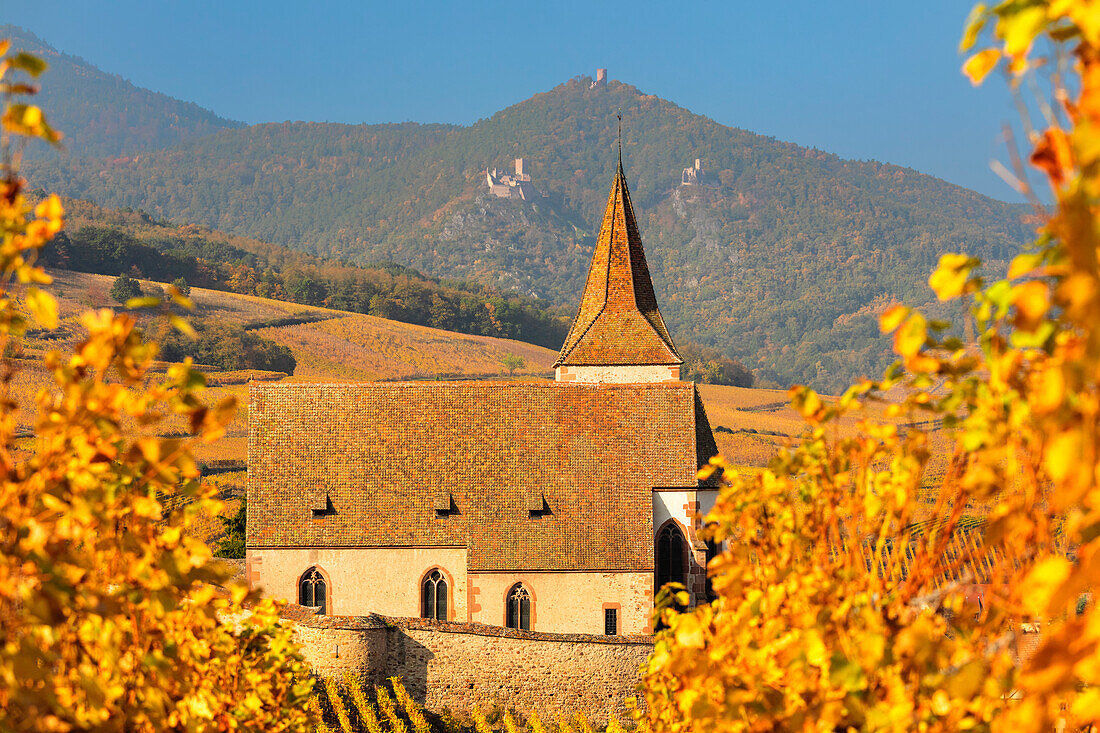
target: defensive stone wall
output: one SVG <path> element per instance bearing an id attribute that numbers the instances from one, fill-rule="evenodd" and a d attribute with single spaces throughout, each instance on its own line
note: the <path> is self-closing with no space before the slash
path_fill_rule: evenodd
<path id="1" fill-rule="evenodd" d="M 412 696 L 429 710 L 468 714 L 476 703 L 482 711 L 497 705 L 524 713 L 536 712 L 545 720 L 582 711 L 593 723 L 604 724 L 609 710 L 624 718 L 626 713 L 625 700 L 636 695 L 641 666 L 652 650 L 651 637 L 621 637 L 525 632 L 473 623 L 449 623 L 418 619 L 399 619 L 373 615 L 365 617 L 314 616 L 300 612 L 288 614 L 308 662 L 321 677 L 340 676 L 349 671 L 371 684 L 381 684 L 388 676 L 399 675 Z"/>

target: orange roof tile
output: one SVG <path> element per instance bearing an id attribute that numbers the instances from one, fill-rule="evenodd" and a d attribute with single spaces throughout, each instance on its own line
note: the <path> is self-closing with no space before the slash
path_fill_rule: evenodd
<path id="1" fill-rule="evenodd" d="M 466 546 L 470 570 L 649 570 L 653 568 L 652 487 L 697 486 L 696 469 L 714 453 L 713 436 L 692 383 L 609 385 L 498 382 L 307 384 L 254 384 L 250 394 L 249 431 L 248 547 Z M 544 500 L 551 513 L 537 517 L 531 508 L 534 495 Z M 440 492 L 453 498 L 441 512 Z"/>
<path id="2" fill-rule="evenodd" d="M 682 363 L 659 312 L 620 157 L 619 165 L 611 190 L 578 312 L 555 365 L 676 365 Z"/>

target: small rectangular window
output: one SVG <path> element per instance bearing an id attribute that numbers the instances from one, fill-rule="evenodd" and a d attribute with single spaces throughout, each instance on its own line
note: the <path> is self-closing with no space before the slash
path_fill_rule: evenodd
<path id="1" fill-rule="evenodd" d="M 617 609 L 613 608 L 605 608 L 605 635 L 618 635 Z"/>

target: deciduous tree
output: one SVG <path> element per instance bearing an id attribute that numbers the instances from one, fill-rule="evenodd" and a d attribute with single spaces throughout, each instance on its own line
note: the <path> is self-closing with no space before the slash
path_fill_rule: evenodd
<path id="1" fill-rule="evenodd" d="M 54 381 L 37 394 L 34 439 L 28 444 L 16 444 L 17 406 L 8 389 L 13 365 L 0 365 L 0 662 L 0 730 L 305 730 L 311 721 L 305 705 L 312 685 L 287 628 L 278 624 L 278 607 L 229 580 L 229 571 L 213 561 L 207 545 L 189 533 L 199 517 L 219 514 L 221 506 L 212 487 L 202 484 L 190 445 L 219 438 L 236 408 L 231 400 L 211 407 L 202 403 L 203 378 L 187 363 L 174 365 L 162 376 L 150 372 L 158 348 L 143 339 L 130 315 L 103 310 L 84 314 L 79 321 L 88 335 L 73 354 L 50 353 L 45 359 Z M 57 303 L 43 288 L 51 278 L 33 263 L 36 253 L 63 225 L 60 199 L 52 195 L 32 209 L 22 192 L 11 154 L 14 135 L 57 139 L 38 107 L 17 100 L 34 88 L 14 76 L 19 72 L 37 77 L 46 64 L 25 54 L 8 54 L 8 44 L 0 41 L 0 90 L 7 98 L 2 123 L 4 166 L 0 180 L 0 284 L 0 345 L 20 338 L 32 317 L 43 329 L 57 326 Z M 189 439 L 158 439 L 157 426 L 169 415 L 184 416 L 192 431 Z"/>

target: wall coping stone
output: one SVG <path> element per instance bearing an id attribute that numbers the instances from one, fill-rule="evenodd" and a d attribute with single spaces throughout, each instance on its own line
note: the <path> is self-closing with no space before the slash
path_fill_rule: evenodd
<path id="1" fill-rule="evenodd" d="M 360 630 L 396 628 L 407 630 L 418 630 L 516 639 L 520 640 L 621 645 L 654 646 L 653 637 L 647 635 L 613 636 L 589 634 L 574 634 L 528 631 L 496 626 L 475 622 L 448 622 L 419 618 L 390 617 L 373 613 L 363 616 L 318 615 L 312 609 L 294 604 L 287 604 L 281 614 L 282 618 L 299 625 L 312 628 L 355 631 Z"/>

